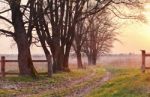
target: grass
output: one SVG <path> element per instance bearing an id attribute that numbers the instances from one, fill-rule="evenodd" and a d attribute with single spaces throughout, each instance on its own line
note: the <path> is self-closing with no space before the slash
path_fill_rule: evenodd
<path id="1" fill-rule="evenodd" d="M 37 79 L 36 80 L 29 77 L 24 77 L 12 76 L 8 76 L 5 78 L 0 80 L 3 84 L 1 85 L 9 86 L 9 85 L 13 86 L 17 86 L 17 89 L 12 89 L 8 88 L 4 89 L 0 89 L 0 97 L 11 97 L 15 95 L 30 94 L 36 94 L 44 90 L 44 89 L 48 89 L 50 91 L 48 91 L 43 94 L 40 95 L 43 97 L 63 97 L 60 95 L 64 95 L 68 93 L 69 92 L 73 91 L 74 88 L 76 89 L 80 88 L 80 84 L 78 87 L 78 85 L 71 89 L 65 88 L 65 86 L 63 90 L 58 90 L 57 92 L 52 90 L 53 89 L 49 89 L 49 87 L 57 86 L 59 87 L 60 85 L 72 80 L 77 80 L 81 78 L 90 74 L 93 69 L 94 68 L 98 74 L 99 74 L 105 71 L 104 69 L 95 69 L 95 67 L 91 68 L 89 68 L 85 70 L 75 69 L 71 70 L 71 72 L 62 72 L 54 74 L 52 78 L 49 78 L 45 76 L 41 76 Z"/>
<path id="2" fill-rule="evenodd" d="M 16 95 L 14 94 L 18 93 L 14 90 L 8 90 L 0 89 L 0 97 L 11 97 Z"/>
<path id="3" fill-rule="evenodd" d="M 92 82 L 93 82 L 98 79 L 102 77 L 105 72 L 106 72 L 104 68 L 98 67 L 92 67 L 90 68 L 89 68 L 88 72 L 90 73 L 91 70 L 94 70 L 96 74 L 95 75 L 94 77 L 87 81 L 77 84 L 74 85 L 70 87 L 64 87 L 55 91 L 56 90 L 52 91 L 54 90 L 50 90 L 40 94 L 40 96 L 38 93 L 38 96 L 36 94 L 35 97 L 63 97 L 66 95 L 70 94 L 74 91 L 78 91 L 79 89 L 84 88 L 84 87 L 92 84 Z"/>
<path id="4" fill-rule="evenodd" d="M 108 68 L 107 66 L 107 70 L 109 70 L 113 75 L 111 80 L 106 83 L 106 84 L 101 87 L 98 88 L 94 90 L 86 96 L 89 97 L 150 97 L 150 73 L 148 72 L 144 74 L 141 73 L 140 69 L 126 68 L 112 67 L 114 68 L 110 67 Z"/>
<path id="5" fill-rule="evenodd" d="M 22 77 L 8 77 L 4 79 L 0 79 L 1 80 L 3 80 L 4 84 L 12 84 L 10 85 L 18 84 L 18 83 L 24 86 L 18 89 L 0 89 L 0 97 L 11 97 L 16 95 L 29 94 L 34 94 L 30 97 L 63 97 L 66 95 L 73 93 L 73 91 L 77 91 L 80 89 L 92 84 L 95 81 L 103 76 L 104 73 L 105 75 L 106 70 L 112 73 L 112 79 L 100 87 L 95 89 L 86 96 L 87 97 L 150 97 L 150 72 L 146 72 L 145 74 L 141 73 L 141 70 L 137 68 L 121 67 L 118 66 L 118 67 L 107 66 L 106 69 L 105 69 L 101 67 L 89 67 L 85 70 L 79 70 L 75 69 L 73 70 L 69 73 L 65 72 L 61 72 L 56 74 L 51 78 L 47 78 L 46 76 L 40 76 L 39 79 L 35 80 L 31 78 L 27 77 L 28 78 Z M 75 84 L 69 87 L 68 86 L 66 87 L 64 83 L 66 83 L 70 81 L 77 80 L 81 78 L 89 75 L 93 70 L 95 71 L 96 75 L 89 80 L 78 84 Z M 53 89 L 49 89 L 49 87 L 54 87 L 52 86 L 56 86 L 59 88 Z M 59 86 L 63 86 L 62 88 Z M 42 90 L 47 89 L 44 91 Z"/>

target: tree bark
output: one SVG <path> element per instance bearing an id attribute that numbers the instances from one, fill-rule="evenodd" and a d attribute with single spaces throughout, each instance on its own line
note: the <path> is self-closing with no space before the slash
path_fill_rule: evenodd
<path id="1" fill-rule="evenodd" d="M 33 11 L 34 16 L 33 14 L 34 19 L 34 23 L 36 27 L 35 26 L 37 33 L 37 34 L 39 38 L 41 44 L 45 54 L 46 60 L 47 58 L 48 70 L 48 76 L 51 77 L 52 77 L 53 71 L 52 59 L 50 53 L 50 52 L 46 46 L 45 39 L 42 35 L 43 34 L 44 35 L 45 34 L 43 30 L 40 29 L 40 26 L 42 25 L 38 25 L 38 22 L 41 22 L 36 19 L 38 18 L 34 18 L 36 17 L 36 12 Z M 43 23 L 41 23 L 41 24 L 42 24 Z M 43 31 L 43 32 L 42 33 L 42 31 Z"/>
<path id="2" fill-rule="evenodd" d="M 91 56 L 87 55 L 88 61 L 88 65 L 91 65 Z"/>
<path id="3" fill-rule="evenodd" d="M 88 56 L 88 64 L 91 65 L 96 65 L 97 60 L 96 56 L 92 55 L 88 55 L 87 58 Z"/>
<path id="4" fill-rule="evenodd" d="M 95 55 L 93 55 L 92 58 L 91 62 L 92 61 L 91 63 L 92 65 L 96 65 L 96 62 L 97 60 Z"/>
<path id="5" fill-rule="evenodd" d="M 77 60 L 78 68 L 81 69 L 83 68 L 82 60 L 81 56 L 81 52 L 80 51 L 76 51 Z"/>
<path id="6" fill-rule="evenodd" d="M 48 76 L 51 77 L 52 77 L 53 71 L 53 70 L 52 66 L 53 68 L 51 60 L 51 55 L 49 54 L 50 55 L 46 55 L 46 56 L 48 63 Z"/>
<path id="7" fill-rule="evenodd" d="M 62 49 L 59 48 L 61 47 L 57 48 L 55 52 L 53 52 L 53 69 L 54 73 L 61 71 L 63 71 L 63 66 L 64 54 L 62 50 Z"/>
<path id="8" fill-rule="evenodd" d="M 12 21 L 14 28 L 15 36 L 14 38 L 17 44 L 18 50 L 18 59 L 19 67 L 20 75 L 23 76 L 29 76 L 36 77 L 37 75 L 37 73 L 33 65 L 33 64 L 30 51 L 30 47 L 27 36 L 26 31 L 24 25 L 22 14 L 20 8 L 20 3 L 13 0 L 14 1 L 10 2 L 10 4 L 12 15 Z"/>
<path id="9" fill-rule="evenodd" d="M 19 29 L 16 29 L 16 34 L 17 32 L 15 39 L 16 37 L 16 41 L 18 49 L 18 59 L 19 67 L 20 75 L 23 76 L 29 76 L 36 77 L 37 75 L 37 73 L 33 65 L 33 64 L 30 51 L 29 45 L 26 37 L 25 37 L 26 35 L 24 31 L 23 29 L 22 31 L 23 27 L 21 30 L 21 26 Z"/>
<path id="10" fill-rule="evenodd" d="M 63 71 L 70 72 L 69 65 L 69 52 L 66 52 L 65 57 L 64 55 L 63 66 Z"/>

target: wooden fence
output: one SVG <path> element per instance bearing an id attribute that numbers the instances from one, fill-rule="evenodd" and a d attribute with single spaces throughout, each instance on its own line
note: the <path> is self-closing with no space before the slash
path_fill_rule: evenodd
<path id="1" fill-rule="evenodd" d="M 0 59 L 1 65 L 1 72 L 0 73 L 2 77 L 5 77 L 8 73 L 10 75 L 14 75 L 15 74 L 15 75 L 19 73 L 11 73 L 5 71 L 5 66 L 7 62 L 18 62 L 18 60 L 6 60 L 5 56 L 1 56 L 1 61 Z M 47 60 L 33 60 L 33 62 L 47 62 Z"/>
<path id="2" fill-rule="evenodd" d="M 150 67 L 146 67 L 146 63 L 145 65 L 146 61 L 145 63 L 146 57 L 150 57 L 150 54 L 147 54 L 145 50 L 141 50 L 142 54 L 142 64 L 141 68 L 143 73 L 145 73 L 146 68 L 147 69 L 150 69 Z"/>
<path id="3" fill-rule="evenodd" d="M 2 77 L 5 77 L 8 73 L 10 75 L 15 74 L 19 74 L 17 73 L 13 73 L 5 72 L 5 66 L 7 62 L 18 62 L 18 60 L 6 60 L 5 56 L 1 56 L 1 61 L 0 59 L 1 65 L 1 72 L 0 73 Z M 145 61 L 146 57 L 150 57 L 150 54 L 146 54 L 146 51 L 145 50 L 141 50 L 142 54 L 142 64 L 141 68 L 143 73 L 145 73 L 146 68 L 147 69 L 150 69 L 150 67 L 146 67 Z M 33 62 L 47 62 L 47 60 L 33 60 Z"/>

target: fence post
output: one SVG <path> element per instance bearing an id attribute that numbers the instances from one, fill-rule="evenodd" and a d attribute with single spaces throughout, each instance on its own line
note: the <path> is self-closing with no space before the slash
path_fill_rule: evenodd
<path id="1" fill-rule="evenodd" d="M 5 56 L 2 56 L 1 59 L 1 71 L 2 77 L 5 77 Z"/>
<path id="2" fill-rule="evenodd" d="M 141 50 L 142 52 L 142 64 L 141 68 L 143 73 L 145 73 L 145 54 L 146 54 L 145 50 Z"/>

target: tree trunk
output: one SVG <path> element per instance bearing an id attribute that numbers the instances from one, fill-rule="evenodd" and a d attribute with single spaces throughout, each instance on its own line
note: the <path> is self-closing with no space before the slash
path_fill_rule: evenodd
<path id="1" fill-rule="evenodd" d="M 92 62 L 92 65 L 96 65 L 97 58 L 96 57 L 96 56 L 93 55 L 92 58 L 91 62 L 92 60 L 91 64 Z"/>
<path id="2" fill-rule="evenodd" d="M 87 56 L 88 60 L 88 65 L 91 65 L 91 56 Z"/>
<path id="3" fill-rule="evenodd" d="M 69 31 L 72 32 L 70 37 L 71 39 L 67 41 L 65 51 L 63 65 L 63 70 L 69 72 L 70 72 L 69 65 L 69 56 L 71 47 L 74 39 L 75 29 L 73 28 Z"/>
<path id="4" fill-rule="evenodd" d="M 69 60 L 69 56 L 71 45 L 70 43 L 70 45 L 66 45 L 66 50 L 64 54 L 64 48 L 65 46 L 60 48 L 55 51 L 57 53 L 52 53 L 54 54 L 53 57 L 53 70 L 55 73 L 61 71 L 70 71 L 69 68 L 68 62 Z"/>
<path id="5" fill-rule="evenodd" d="M 64 55 L 62 51 L 60 50 L 61 49 L 57 50 L 53 56 L 53 69 L 54 73 L 61 71 L 63 71 L 63 65 L 62 67 L 63 63 Z"/>
<path id="6" fill-rule="evenodd" d="M 50 55 L 46 55 L 48 63 L 48 76 L 51 77 L 52 77 L 53 71 L 53 70 L 52 66 L 53 68 L 51 60 L 51 55 L 49 54 Z"/>
<path id="7" fill-rule="evenodd" d="M 16 0 L 13 0 L 10 4 L 12 15 L 12 21 L 14 28 L 15 36 L 14 38 L 17 44 L 18 48 L 18 59 L 19 67 L 20 75 L 23 76 L 29 76 L 36 77 L 37 75 L 37 73 L 33 65 L 33 64 L 30 51 L 30 45 L 29 45 L 27 36 L 26 31 L 24 25 L 22 14 L 20 10 L 20 3 L 15 1 Z"/>
<path id="8" fill-rule="evenodd" d="M 36 26 L 36 30 L 41 44 L 45 54 L 47 60 L 48 68 L 48 76 L 51 77 L 52 77 L 53 71 L 52 59 L 50 53 L 50 52 L 46 46 L 45 42 L 45 38 L 41 35 L 41 33 L 44 34 L 44 32 L 41 32 L 40 34 L 40 29 L 38 23 L 37 18 L 34 18 L 34 22 Z M 35 13 L 34 14 L 36 17 Z"/>
<path id="9" fill-rule="evenodd" d="M 96 65 L 97 58 L 95 58 L 97 57 L 91 54 L 86 56 L 88 57 L 88 64 L 91 65 Z"/>
<path id="10" fill-rule="evenodd" d="M 19 67 L 20 75 L 23 76 L 29 76 L 36 77 L 37 75 L 37 73 L 33 65 L 33 64 L 30 51 L 29 46 L 27 41 L 26 43 L 26 38 L 25 40 L 24 35 L 18 35 L 21 37 L 17 37 L 17 41 L 16 41 L 18 48 L 18 59 Z"/>
<path id="11" fill-rule="evenodd" d="M 70 72 L 69 65 L 69 52 L 67 52 L 64 57 L 63 64 L 63 71 Z"/>
<path id="12" fill-rule="evenodd" d="M 58 47 L 53 56 L 53 70 L 55 73 L 61 71 L 68 71 L 66 72 L 70 71 L 69 68 L 69 63 L 68 65 L 69 57 L 69 56 L 71 45 L 70 43 L 69 45 L 70 41 L 67 45 L 66 43 L 66 49 L 65 46 L 65 45 L 61 47 Z M 65 48 L 65 52 L 64 49 L 64 47 Z"/>
<path id="13" fill-rule="evenodd" d="M 48 77 L 52 77 L 53 73 L 53 69 L 52 60 L 50 53 L 48 50 L 47 46 L 46 48 L 45 42 L 42 37 L 39 33 L 38 30 L 37 32 L 39 36 L 40 41 L 45 54 L 47 60 L 48 70 Z"/>
<path id="14" fill-rule="evenodd" d="M 92 65 L 96 65 L 97 64 L 96 62 L 97 62 L 97 50 L 95 48 L 92 54 Z M 96 48 L 96 47 L 95 47 Z"/>
<path id="15" fill-rule="evenodd" d="M 82 69 L 83 67 L 81 55 L 81 52 L 80 51 L 76 51 L 77 60 L 78 68 Z"/>

